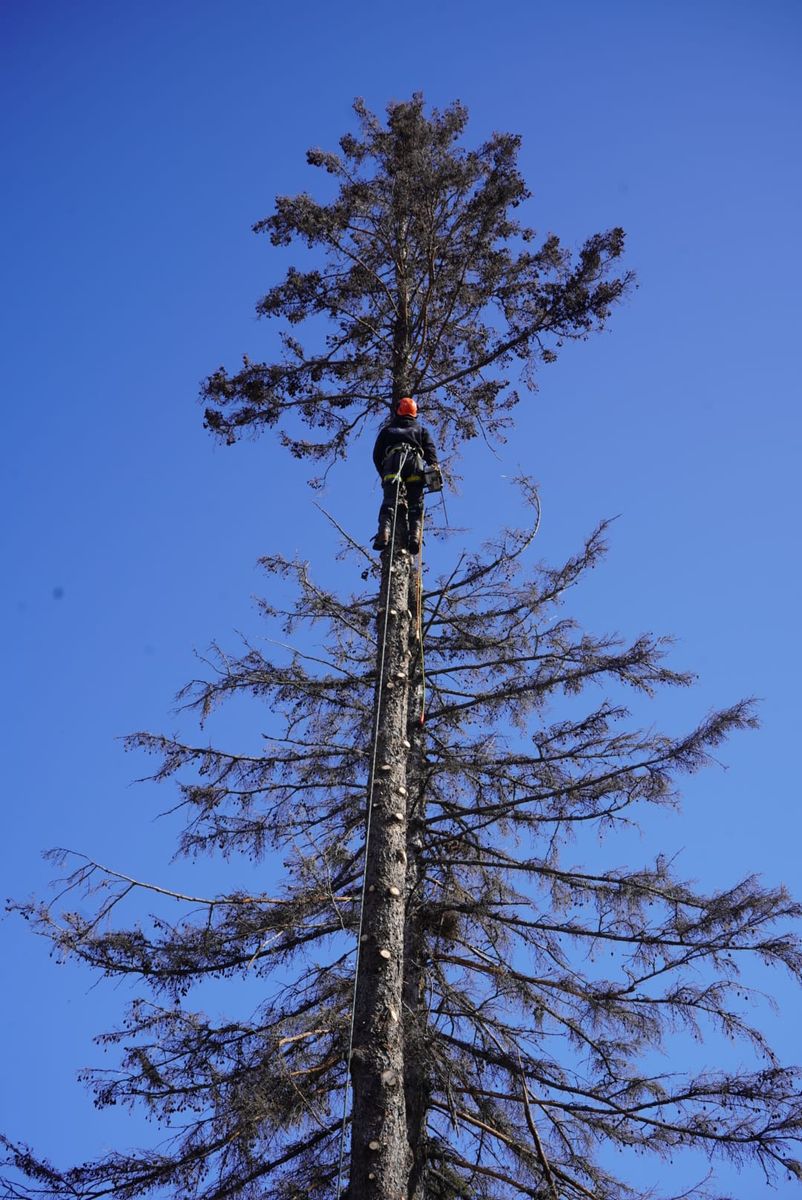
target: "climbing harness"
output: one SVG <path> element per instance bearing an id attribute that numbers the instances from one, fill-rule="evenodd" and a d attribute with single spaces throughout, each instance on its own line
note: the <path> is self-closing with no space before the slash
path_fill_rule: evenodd
<path id="1" fill-rule="evenodd" d="M 421 457 L 417 453 L 413 454 L 408 446 L 402 445 L 393 448 L 388 452 L 382 464 L 382 483 L 395 482 L 398 486 L 401 482 L 408 483 L 421 483 L 425 484 L 427 471 L 424 467 Z M 410 464 L 411 470 L 409 474 L 403 475 L 403 469 L 410 456 L 415 460 Z"/>
<path id="2" fill-rule="evenodd" d="M 363 928 L 368 856 L 369 850 L 378 747 L 378 734 L 380 722 L 387 634 L 390 611 L 389 596 L 387 594 L 380 647 L 376 709 L 372 740 L 373 746 L 370 768 L 363 867 L 360 897 L 360 915 L 356 946 L 356 952 L 346 1073 L 343 1098 L 343 1108 L 340 1138 L 336 1199 L 340 1200 L 341 1195 L 348 1099 L 350 1088 L 350 1065 L 353 1052 L 354 1031 Z M 392 577 L 400 488 L 402 480 L 402 470 L 410 451 L 406 447 L 402 447 L 401 461 L 393 478 L 396 483 L 390 544 L 389 548 L 388 593 Z"/>

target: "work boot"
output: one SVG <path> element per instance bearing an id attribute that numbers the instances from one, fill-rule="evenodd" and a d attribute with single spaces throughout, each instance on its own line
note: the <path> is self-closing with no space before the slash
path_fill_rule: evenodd
<path id="1" fill-rule="evenodd" d="M 414 555 L 420 551 L 421 543 L 421 525 L 420 521 L 414 521 L 410 523 L 407 544 L 407 548 L 410 553 Z"/>
<path id="2" fill-rule="evenodd" d="M 384 519 L 380 521 L 378 530 L 372 544 L 375 550 L 380 551 L 386 549 L 389 544 L 391 535 L 391 525 L 389 521 Z"/>

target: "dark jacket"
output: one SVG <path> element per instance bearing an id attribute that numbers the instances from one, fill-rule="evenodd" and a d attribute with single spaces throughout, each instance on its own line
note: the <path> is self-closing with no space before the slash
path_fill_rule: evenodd
<path id="1" fill-rule="evenodd" d="M 373 462 L 378 472 L 382 475 L 382 464 L 390 451 L 402 445 L 410 445 L 421 455 L 428 466 L 437 466 L 437 452 L 432 438 L 428 430 L 419 424 L 414 417 L 394 416 L 380 430 L 373 451 Z"/>

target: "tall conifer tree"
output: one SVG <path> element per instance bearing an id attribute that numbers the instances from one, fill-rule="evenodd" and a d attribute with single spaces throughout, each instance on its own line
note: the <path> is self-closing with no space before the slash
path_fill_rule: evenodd
<path id="1" fill-rule="evenodd" d="M 799 944 L 786 928 L 801 912 L 784 892 L 750 879 L 708 895 L 678 877 L 664 859 L 629 869 L 582 869 L 569 857 L 572 835 L 592 827 L 608 834 L 649 806 L 674 803 L 677 777 L 700 768 L 728 732 L 755 723 L 748 703 L 713 714 L 681 738 L 635 728 L 619 697 L 691 682 L 664 662 L 665 644 L 647 635 L 630 642 L 581 631 L 562 611 L 566 594 L 603 553 L 603 528 L 557 569 L 528 562 L 537 502 L 529 482 L 520 481 L 533 510 L 529 528 L 504 531 L 490 549 L 464 555 L 421 594 L 409 555 L 387 552 L 363 590 L 343 597 L 317 583 L 307 564 L 272 556 L 263 565 L 295 586 L 296 601 L 283 611 L 271 596 L 264 614 L 302 644 L 286 659 L 215 651 L 209 676 L 188 686 L 184 699 L 204 717 L 227 698 L 244 694 L 270 704 L 277 727 L 259 754 L 141 733 L 130 744 L 160 756 L 157 779 L 177 777 L 186 821 L 182 853 L 285 854 L 286 882 L 276 895 L 181 896 L 81 859 L 70 864 L 68 893 L 99 894 L 94 913 L 71 911 L 65 901 L 19 906 L 56 949 L 110 976 L 139 979 L 142 989 L 123 1026 L 102 1039 L 121 1048 L 119 1068 L 90 1076 L 99 1104 L 143 1104 L 174 1135 L 165 1149 L 120 1153 L 61 1171 L 25 1147 L 8 1143 L 6 1196 L 269 1198 L 413 1200 L 506 1197 L 618 1200 L 646 1194 L 611 1172 L 605 1147 L 667 1156 L 684 1146 L 801 1175 L 794 1153 L 802 1128 L 798 1075 L 778 1061 L 737 1000 L 741 962 L 753 958 L 802 974 Z M 467 437 L 502 437 L 524 384 L 565 342 L 600 327 L 632 281 L 614 269 L 624 247 L 621 230 L 595 235 L 572 257 L 552 235 L 541 242 L 511 214 L 528 195 L 516 165 L 517 138 L 497 134 L 476 151 L 461 148 L 467 113 L 459 104 L 428 117 L 418 96 L 390 107 L 385 125 L 358 103 L 359 133 L 342 138 L 340 154 L 312 150 L 308 160 L 334 177 L 335 198 L 281 197 L 273 216 L 258 224 L 279 245 L 301 239 L 314 251 L 310 270 L 291 269 L 258 307 L 288 323 L 281 361 L 216 372 L 206 383 L 207 425 L 227 440 L 271 426 L 291 452 L 328 466 L 403 393 L 423 397 L 440 445 L 452 450 Z M 695 1072 L 655 1071 L 652 1054 L 678 1027 L 737 1038 L 754 1052 L 754 1068 Z M 247 973 L 266 981 L 265 1001 L 251 1017 L 215 1022 L 191 1004 L 194 984 Z M 185 902 L 185 916 L 117 925 L 119 902 L 133 891 Z M 344 1095 L 350 1079 L 346 1168 L 340 1179 Z M 317 629 L 322 649 L 302 640 L 304 626 Z M 427 719 L 421 725 L 426 648 Z"/>

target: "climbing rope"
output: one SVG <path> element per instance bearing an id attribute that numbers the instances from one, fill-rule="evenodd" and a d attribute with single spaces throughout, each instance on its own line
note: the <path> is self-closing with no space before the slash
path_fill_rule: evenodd
<path id="1" fill-rule="evenodd" d="M 353 1049 L 358 981 L 361 953 L 368 857 L 371 828 L 378 748 L 378 735 L 382 702 L 386 641 L 390 610 L 389 595 L 392 578 L 397 522 L 398 506 L 403 467 L 409 454 L 408 447 L 404 447 L 395 478 L 396 488 L 394 498 L 384 619 L 380 646 L 377 697 L 372 743 L 373 747 L 370 769 L 364 856 L 361 889 L 359 925 L 356 946 L 356 956 L 350 1022 L 349 1038 L 340 1138 L 336 1198 L 340 1200 L 341 1195 L 348 1099 L 350 1088 L 350 1065 Z"/>
<path id="2" fill-rule="evenodd" d="M 372 755 L 370 768 L 364 855 L 360 896 L 360 914 L 356 946 L 356 955 L 350 1021 L 348 1050 L 339 1143 L 336 1200 L 341 1200 L 348 1098 L 350 1089 L 350 1065 L 353 1049 L 357 994 L 361 954 L 368 861 L 378 749 L 378 734 L 380 722 L 387 634 L 390 611 L 389 594 L 394 561 L 398 508 L 403 467 L 410 452 L 405 446 L 396 473 L 391 479 L 396 485 L 393 509 L 384 619 L 380 646 L 377 697 L 372 743 Z M 421 702 L 419 725 L 424 726 L 426 711 L 426 682 L 424 648 L 423 603 L 423 537 L 424 515 L 421 511 L 421 540 L 418 556 L 416 586 L 416 629 L 419 649 L 421 678 Z M 538 533 L 541 521 L 541 507 L 538 493 L 535 489 L 532 497 L 536 512 L 535 526 L 529 536 L 516 552 L 516 556 L 526 548 Z M 449 525 L 444 495 L 440 493 L 445 521 Z M 524 1078 L 524 1097 L 528 1107 L 528 1095 Z M 552 1175 L 545 1161 L 546 1175 Z M 537 1141 L 537 1132 L 533 1129 Z"/>
<path id="3" fill-rule="evenodd" d="M 423 632 L 423 587 L 422 582 L 423 560 L 423 547 L 424 509 L 421 513 L 421 538 L 418 559 L 416 590 L 417 637 L 420 657 L 421 683 L 421 705 L 418 724 L 422 727 L 425 723 L 426 699 L 426 683 Z"/>

